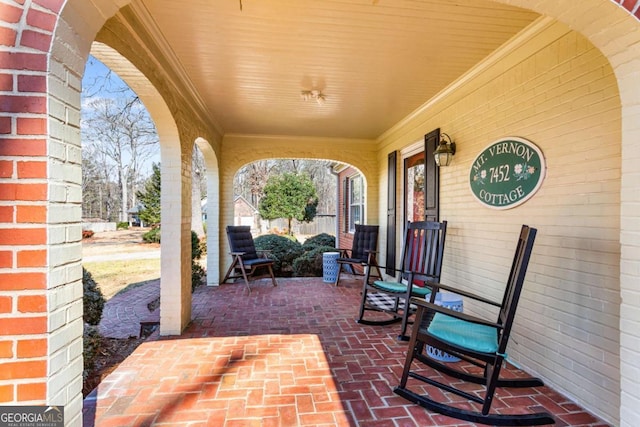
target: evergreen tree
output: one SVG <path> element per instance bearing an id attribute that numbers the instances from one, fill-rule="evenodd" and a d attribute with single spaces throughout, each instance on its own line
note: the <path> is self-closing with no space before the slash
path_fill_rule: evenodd
<path id="1" fill-rule="evenodd" d="M 142 209 L 139 214 L 141 220 L 148 224 L 152 224 L 159 223 L 161 219 L 161 171 L 159 163 L 153 163 L 152 168 L 152 174 L 146 182 L 144 186 L 144 190 L 137 193 L 137 196 L 142 206 Z"/>
<path id="2" fill-rule="evenodd" d="M 292 219 L 305 222 L 311 222 L 316 214 L 316 210 L 319 202 L 314 184 L 308 176 L 294 173 L 287 173 L 270 177 L 264 189 L 264 196 L 261 200 L 259 206 L 259 211 L 261 218 L 269 220 L 283 218 L 287 219 L 289 235 L 293 233 L 291 225 Z"/>

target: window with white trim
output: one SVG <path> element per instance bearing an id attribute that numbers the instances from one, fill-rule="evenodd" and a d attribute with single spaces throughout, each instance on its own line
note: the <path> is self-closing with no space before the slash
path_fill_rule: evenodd
<path id="1" fill-rule="evenodd" d="M 349 231 L 354 233 L 356 224 L 363 224 L 364 210 L 364 188 L 363 177 L 360 175 L 356 175 L 349 178 L 349 182 L 348 186 L 349 190 Z"/>

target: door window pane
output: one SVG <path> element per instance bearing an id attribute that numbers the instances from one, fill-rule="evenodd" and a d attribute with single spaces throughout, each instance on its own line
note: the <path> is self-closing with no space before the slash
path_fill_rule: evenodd
<path id="1" fill-rule="evenodd" d="M 420 153 L 405 159 L 405 213 L 408 221 L 423 221 L 425 218 L 425 166 L 424 153 Z"/>

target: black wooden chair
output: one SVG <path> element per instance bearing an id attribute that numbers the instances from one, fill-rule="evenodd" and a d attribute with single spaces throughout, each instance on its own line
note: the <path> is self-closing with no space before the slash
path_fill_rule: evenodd
<path id="1" fill-rule="evenodd" d="M 242 278 L 250 292 L 249 279 L 254 279 L 262 276 L 269 275 L 272 280 L 273 286 L 278 286 L 273 271 L 273 265 L 274 261 L 266 257 L 268 251 L 260 251 L 256 250 L 252 235 L 250 231 L 250 226 L 226 226 L 226 232 L 230 247 L 230 254 L 232 257 L 232 262 L 222 282 L 226 283 L 228 280 Z M 255 273 L 261 271 L 265 274 L 260 275 Z"/>
<path id="2" fill-rule="evenodd" d="M 554 420 L 549 413 L 502 414 L 490 413 L 493 398 L 497 387 L 532 387 L 544 385 L 540 379 L 531 377 L 519 378 L 500 378 L 501 367 L 506 357 L 507 346 L 537 230 L 523 225 L 519 238 L 502 302 L 495 302 L 474 294 L 440 284 L 433 284 L 434 292 L 429 302 L 414 297 L 411 302 L 417 306 L 416 321 L 412 332 L 403 372 L 399 386 L 394 389 L 395 393 L 430 410 L 452 417 L 476 423 L 495 425 L 532 425 L 553 424 Z M 433 303 L 435 291 L 446 290 L 478 302 L 500 308 L 496 321 L 491 321 L 455 311 Z M 406 387 L 409 377 L 420 381 L 412 384 L 415 390 L 426 391 L 424 383 L 457 395 L 481 405 L 479 411 L 474 410 L 474 405 L 463 402 L 464 407 L 458 406 L 448 398 L 443 401 L 437 401 L 442 393 L 421 394 Z M 464 363 L 443 363 L 423 353 L 424 346 L 430 346 L 481 368 L 480 375 L 461 368 Z M 423 365 L 465 382 L 442 383 L 433 375 L 423 369 Z M 477 394 L 470 390 L 469 382 L 485 386 Z M 422 362 L 413 365 L 416 369 L 411 369 L 414 361 Z"/>
<path id="3" fill-rule="evenodd" d="M 446 233 L 447 222 L 422 221 L 420 222 L 408 222 L 406 226 L 399 268 L 395 269 L 396 273 L 395 280 L 390 281 L 382 280 L 371 280 L 370 273 L 373 266 L 366 266 L 358 323 L 370 325 L 384 325 L 401 321 L 401 331 L 398 339 L 407 340 L 406 330 L 409 323 L 409 317 L 413 311 L 409 304 L 411 296 L 425 298 L 431 294 L 430 283 L 439 283 L 441 272 Z M 367 311 L 386 313 L 386 316 L 375 315 L 365 319 Z"/>
<path id="4" fill-rule="evenodd" d="M 338 272 L 336 278 L 335 285 L 338 285 L 342 272 L 345 271 L 350 274 L 363 277 L 366 266 L 371 266 L 376 269 L 378 277 L 382 279 L 382 274 L 377 264 L 376 256 L 379 227 L 378 225 L 356 225 L 353 241 L 351 249 L 339 249 L 341 255 L 337 258 L 338 268 Z"/>

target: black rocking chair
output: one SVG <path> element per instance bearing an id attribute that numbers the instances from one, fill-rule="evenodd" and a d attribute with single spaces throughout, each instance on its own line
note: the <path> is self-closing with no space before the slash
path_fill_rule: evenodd
<path id="1" fill-rule="evenodd" d="M 439 282 L 441 273 L 446 233 L 447 222 L 422 221 L 420 222 L 408 222 L 406 226 L 399 269 L 393 269 L 397 272 L 395 280 L 387 281 L 382 279 L 376 280 L 371 280 L 370 273 L 372 266 L 366 266 L 358 323 L 369 325 L 385 325 L 401 321 L 401 330 L 399 340 L 409 340 L 406 331 L 409 321 L 409 317 L 413 311 L 409 304 L 411 296 L 424 298 L 431 294 L 430 284 Z M 386 313 L 387 317 L 377 315 L 373 318 L 365 319 L 365 315 L 367 311 Z"/>
<path id="2" fill-rule="evenodd" d="M 359 276 L 363 276 L 366 266 L 371 266 L 376 269 L 378 277 L 382 279 L 382 274 L 377 264 L 376 257 L 379 227 L 378 225 L 355 225 L 355 232 L 351 249 L 339 249 L 341 255 L 337 259 L 338 267 L 338 271 L 335 283 L 337 287 L 343 270 L 353 275 Z"/>
<path id="3" fill-rule="evenodd" d="M 225 283 L 231 279 L 242 278 L 250 292 L 249 279 L 253 279 L 260 276 L 255 273 L 260 270 L 264 270 L 264 275 L 269 275 L 272 280 L 273 286 L 278 286 L 273 271 L 273 260 L 266 258 L 266 251 L 260 251 L 256 250 L 250 230 L 250 226 L 227 226 L 226 230 L 231 252 L 232 262 L 222 282 Z"/>
<path id="4" fill-rule="evenodd" d="M 413 329 L 400 385 L 394 389 L 395 393 L 423 407 L 448 416 L 472 422 L 493 425 L 533 425 L 554 424 L 554 418 L 546 412 L 509 414 L 489 413 L 497 387 L 534 387 L 544 385 L 540 379 L 531 377 L 519 378 L 500 378 L 500 371 L 506 355 L 507 345 L 537 230 L 523 225 L 502 302 L 498 303 L 461 290 L 440 284 L 433 285 L 433 293 L 429 302 L 414 297 L 411 302 L 417 306 L 416 323 Z M 433 304 L 437 290 L 446 290 L 481 303 L 500 307 L 497 321 L 489 321 Z M 481 405 L 479 411 L 473 410 L 475 406 L 464 403 L 464 407 L 459 407 L 455 404 L 435 400 L 443 393 L 421 394 L 406 387 L 409 377 Z M 475 374 L 458 368 L 461 364 L 446 364 L 423 353 L 425 346 L 429 346 L 481 368 L 483 374 Z M 411 370 L 414 359 L 422 363 L 415 366 L 421 368 L 423 364 L 451 377 L 465 381 L 447 384 L 437 381 L 435 377 L 419 370 Z M 484 385 L 484 397 L 471 392 L 467 383 Z M 424 386 L 418 386 L 421 391 L 425 390 Z"/>

